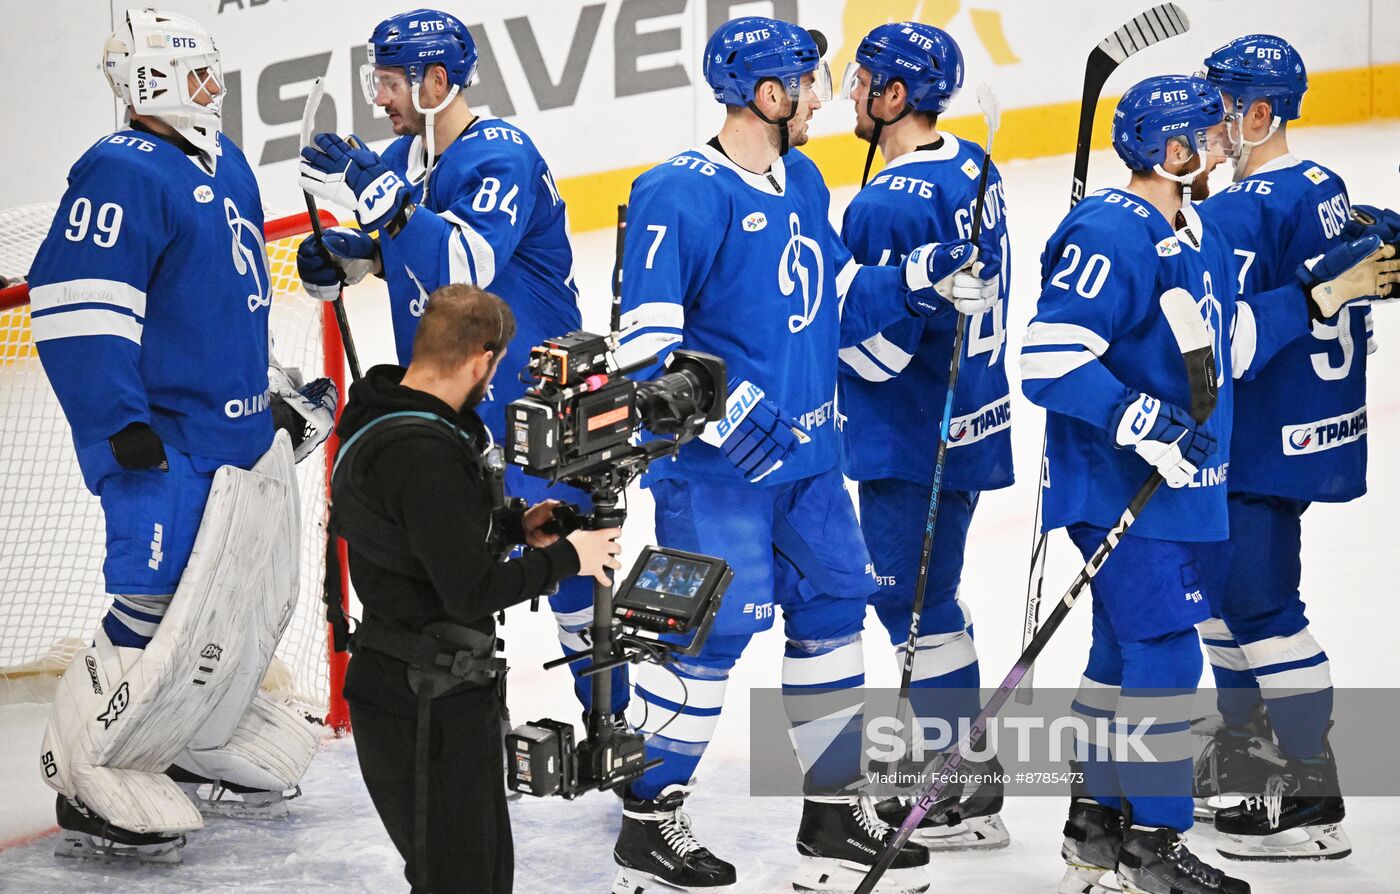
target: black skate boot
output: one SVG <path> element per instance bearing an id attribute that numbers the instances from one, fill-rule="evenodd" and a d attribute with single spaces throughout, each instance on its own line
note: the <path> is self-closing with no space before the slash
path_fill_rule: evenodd
<path id="1" fill-rule="evenodd" d="M 113 826 L 80 803 L 71 801 L 61 794 L 57 796 L 56 813 L 60 834 L 54 854 L 59 857 L 148 863 L 177 864 L 182 861 L 180 850 L 185 844 L 185 836 L 181 834 L 169 835 L 153 833 L 139 833 Z"/>
<path id="2" fill-rule="evenodd" d="M 1216 828 L 1226 839 L 1217 849 L 1221 855 L 1235 860 L 1282 861 L 1341 859 L 1351 854 L 1351 843 L 1340 825 L 1345 816 L 1344 802 L 1339 793 L 1336 765 L 1329 748 L 1320 758 L 1290 762 L 1268 779 L 1262 795 L 1248 798 L 1240 805 L 1217 812 Z"/>
<path id="3" fill-rule="evenodd" d="M 1132 826 L 1125 830 L 1123 843 L 1118 856 L 1117 875 L 1122 890 L 1131 894 L 1250 894 L 1248 882 L 1228 876 L 1222 871 L 1206 864 L 1189 851 L 1181 834 L 1171 829 Z"/>
<path id="4" fill-rule="evenodd" d="M 223 780 L 210 779 L 173 764 L 165 773 L 177 783 L 205 817 L 218 816 L 246 819 L 278 819 L 287 817 L 289 813 L 287 802 L 302 795 L 299 785 L 287 790 L 264 790 L 241 785 Z"/>
<path id="5" fill-rule="evenodd" d="M 810 797 L 805 800 L 796 846 L 801 857 L 793 882 L 795 890 L 834 894 L 853 891 L 883 851 L 886 842 L 896 831 L 879 818 L 870 799 L 862 797 Z M 929 853 L 923 846 L 910 842 L 903 847 L 876 887 L 875 894 L 916 894 L 927 890 L 930 882 L 927 872 Z"/>
<path id="6" fill-rule="evenodd" d="M 1194 777 L 1195 819 L 1210 824 L 1221 809 L 1236 805 L 1246 797 L 1261 794 L 1268 779 L 1283 761 L 1275 743 L 1262 707 L 1245 727 L 1226 727 L 1219 717 L 1202 718 L 1192 723 L 1193 733 L 1206 737 L 1206 743 L 1195 763 Z"/>
<path id="7" fill-rule="evenodd" d="M 1003 804 L 1004 770 L 994 755 L 988 761 L 963 764 L 959 774 L 987 776 L 989 780 L 973 787 L 968 794 L 942 800 L 921 820 L 911 841 L 924 846 L 931 852 L 999 849 L 1009 845 L 1009 835 L 999 815 Z M 883 799 L 876 804 L 876 811 L 883 822 L 898 827 L 909 813 L 914 799 L 906 797 Z"/>
<path id="8" fill-rule="evenodd" d="M 673 784 L 664 789 L 656 800 L 644 800 L 633 797 L 629 792 L 624 795 L 622 824 L 614 851 L 614 860 L 620 867 L 613 888 L 613 894 L 642 894 L 646 892 L 695 889 L 718 890 L 734 885 L 736 878 L 734 866 L 714 856 L 696 840 L 691 830 L 690 821 L 682 808 L 689 789 Z"/>
<path id="9" fill-rule="evenodd" d="M 1090 798 L 1074 797 L 1071 802 L 1069 813 L 1063 830 L 1062 857 L 1066 864 L 1066 871 L 1058 889 L 1061 894 L 1104 894 L 1117 890 L 1116 868 L 1123 837 L 1123 816 L 1121 812 L 1102 805 Z"/>

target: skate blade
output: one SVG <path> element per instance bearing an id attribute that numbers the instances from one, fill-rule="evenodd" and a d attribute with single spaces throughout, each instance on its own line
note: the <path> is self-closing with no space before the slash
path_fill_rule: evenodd
<path id="1" fill-rule="evenodd" d="M 612 888 L 612 894 L 670 894 L 674 892 L 702 891 L 709 892 L 723 892 L 736 890 L 734 885 L 712 886 L 708 887 L 678 886 L 665 881 L 648 872 L 627 867 L 620 867 Z"/>
<path id="2" fill-rule="evenodd" d="M 1263 836 L 1222 835 L 1225 841 L 1216 848 L 1221 856 L 1237 861 L 1280 862 L 1313 861 L 1343 859 L 1351 853 L 1352 847 L 1347 835 L 1338 822 L 1292 829 Z"/>
<path id="3" fill-rule="evenodd" d="M 793 889 L 816 894 L 848 894 L 858 886 L 870 869 L 869 865 L 829 858 L 802 856 L 792 882 Z M 930 888 L 928 865 L 887 870 L 876 885 L 873 894 L 920 894 Z"/>
<path id="4" fill-rule="evenodd" d="M 169 842 L 146 845 L 121 845 L 83 833 L 63 830 L 54 851 L 56 857 L 71 859 L 93 860 L 108 863 L 135 863 L 159 865 L 172 865 L 182 863 L 181 847 L 186 843 L 183 835 Z"/>
<path id="5" fill-rule="evenodd" d="M 948 852 L 978 850 L 993 850 L 1007 847 L 1010 842 L 1009 834 L 999 816 L 995 815 L 969 818 L 953 826 L 920 827 L 912 837 L 914 843 L 924 846 L 931 852 Z"/>
<path id="6" fill-rule="evenodd" d="M 1118 894 L 1123 890 L 1120 886 L 1114 869 L 1076 864 L 1069 864 L 1057 890 L 1059 894 Z"/>
<path id="7" fill-rule="evenodd" d="M 203 816 L 258 820 L 270 820 L 286 818 L 290 813 L 286 802 L 301 795 L 299 785 L 289 792 L 261 792 L 235 793 L 221 786 L 208 783 L 183 783 L 181 787 Z"/>

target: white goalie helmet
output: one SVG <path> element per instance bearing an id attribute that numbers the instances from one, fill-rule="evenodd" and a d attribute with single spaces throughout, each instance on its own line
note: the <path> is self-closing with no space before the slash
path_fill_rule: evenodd
<path id="1" fill-rule="evenodd" d="M 212 159 L 220 155 L 221 108 L 224 85 L 218 50 L 206 29 L 188 16 L 148 8 L 128 10 L 124 20 L 104 46 L 102 68 L 115 94 L 135 113 L 160 119 Z"/>

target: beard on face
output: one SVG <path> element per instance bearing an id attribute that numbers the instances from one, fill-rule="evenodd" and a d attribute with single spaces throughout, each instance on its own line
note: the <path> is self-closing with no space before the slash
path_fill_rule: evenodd
<path id="1" fill-rule="evenodd" d="M 477 383 L 469 393 L 462 405 L 458 408 L 460 414 L 465 415 L 475 409 L 486 397 L 490 382 L 489 376 Z"/>

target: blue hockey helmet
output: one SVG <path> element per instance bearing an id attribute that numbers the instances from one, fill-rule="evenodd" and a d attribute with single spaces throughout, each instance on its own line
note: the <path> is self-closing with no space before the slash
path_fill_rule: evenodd
<path id="1" fill-rule="evenodd" d="M 1235 99 L 1235 112 L 1244 113 L 1255 100 L 1265 99 L 1270 102 L 1273 115 L 1282 121 L 1294 120 L 1300 116 L 1302 98 L 1308 87 L 1306 68 L 1298 52 L 1283 38 L 1265 34 L 1253 34 L 1238 38 L 1217 49 L 1206 58 L 1203 77 Z"/>
<path id="2" fill-rule="evenodd" d="M 911 109 L 939 114 L 945 111 L 951 99 L 962 87 L 964 74 L 963 57 L 957 44 L 949 34 L 939 28 L 916 22 L 877 25 L 858 45 L 854 61 L 848 65 L 843 78 L 842 97 L 850 98 L 860 67 L 870 72 L 869 96 L 871 100 L 881 95 L 892 80 L 904 82 L 909 101 L 894 121 Z"/>
<path id="3" fill-rule="evenodd" d="M 1164 75 L 1149 78 L 1135 85 L 1124 94 L 1115 109 L 1112 127 L 1113 145 L 1121 159 L 1134 171 L 1155 171 L 1172 179 L 1183 179 L 1160 168 L 1166 157 L 1168 144 L 1174 140 L 1183 140 L 1192 153 L 1203 154 L 1209 150 L 1208 131 L 1226 119 L 1224 104 L 1219 88 L 1199 77 L 1178 75 Z"/>
<path id="4" fill-rule="evenodd" d="M 429 66 L 442 65 L 446 71 L 448 83 L 459 91 L 475 81 L 478 57 L 476 45 L 467 28 L 458 18 L 446 13 L 425 8 L 399 14 L 384 20 L 375 27 L 368 42 L 368 62 L 361 68 L 361 81 L 367 100 L 373 104 L 378 93 L 379 81 L 375 74 L 377 68 L 402 68 L 415 91 L 415 107 L 417 103 L 416 87 L 420 86 Z"/>
<path id="5" fill-rule="evenodd" d="M 768 79 L 778 80 L 795 105 L 801 94 L 801 78 L 810 72 L 817 79 L 812 89 L 821 100 L 831 99 L 830 73 L 822 59 L 828 43 L 821 32 L 808 30 L 794 24 L 764 17 L 753 16 L 734 19 L 720 26 L 708 41 L 704 52 L 703 73 L 718 102 L 730 106 L 752 106 L 758 83 Z"/>

